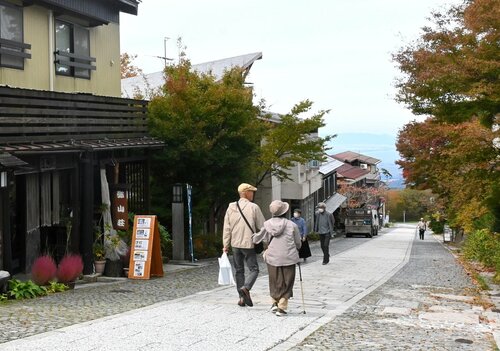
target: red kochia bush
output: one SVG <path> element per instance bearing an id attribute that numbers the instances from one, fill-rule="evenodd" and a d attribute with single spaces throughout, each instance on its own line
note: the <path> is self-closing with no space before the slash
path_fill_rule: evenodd
<path id="1" fill-rule="evenodd" d="M 81 256 L 79 255 L 70 254 L 63 257 L 63 258 L 59 264 L 57 271 L 57 278 L 59 282 L 64 283 L 75 281 L 83 271 L 83 262 Z"/>
<path id="2" fill-rule="evenodd" d="M 34 262 L 32 266 L 31 273 L 32 279 L 36 284 L 41 285 L 45 285 L 56 277 L 57 267 L 55 262 L 52 257 L 48 255 L 44 255 L 37 258 Z"/>

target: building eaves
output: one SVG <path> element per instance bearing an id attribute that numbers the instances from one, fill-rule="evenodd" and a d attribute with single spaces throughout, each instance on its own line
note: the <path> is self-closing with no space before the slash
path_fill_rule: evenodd
<path id="1" fill-rule="evenodd" d="M 332 172 L 336 170 L 344 165 L 344 163 L 340 161 L 334 159 L 334 160 L 324 163 L 320 166 L 319 172 L 324 175 L 330 174 Z"/>
<path id="2" fill-rule="evenodd" d="M 239 67 L 243 70 L 249 71 L 255 61 L 262 59 L 262 52 L 255 52 L 257 53 L 252 53 L 203 63 L 192 65 L 191 70 L 203 74 L 208 74 L 210 73 L 215 76 L 217 80 L 220 80 L 223 76 L 225 72 L 235 67 Z M 121 79 L 121 86 L 122 96 L 128 97 L 132 97 L 138 93 L 146 96 L 148 92 L 159 90 L 165 83 L 165 76 L 163 71 L 143 75 Z"/>
<path id="3" fill-rule="evenodd" d="M 155 138 L 147 137 L 142 138 L 122 139 L 116 139 L 110 140 L 106 139 L 92 140 L 76 140 L 64 142 L 44 143 L 22 144 L 0 145 L 0 151 L 12 153 L 26 154 L 35 153 L 51 153 L 64 152 L 87 151 L 113 150 L 120 149 L 145 148 L 160 148 L 164 147 L 164 142 Z"/>
<path id="4" fill-rule="evenodd" d="M 356 153 L 351 151 L 347 151 L 345 152 L 344 152 L 332 155 L 331 156 L 336 159 L 343 162 L 351 163 L 357 160 L 358 160 L 363 163 L 372 164 L 370 165 L 375 165 L 381 162 L 381 160 L 365 155 L 358 153 Z"/>
<path id="5" fill-rule="evenodd" d="M 347 197 L 338 193 L 336 193 L 325 202 L 326 206 L 326 210 L 331 213 L 332 213 L 336 210 L 346 201 Z"/>
<path id="6" fill-rule="evenodd" d="M 7 168 L 14 169 L 29 166 L 29 164 L 13 155 L 9 153 L 0 153 L 0 168 L 4 168 L 9 169 Z"/>
<path id="7" fill-rule="evenodd" d="M 364 179 L 370 172 L 367 170 L 362 169 L 358 167 L 352 166 L 348 164 L 345 164 L 337 169 L 337 173 L 339 178 L 343 178 L 352 180 L 356 182 L 357 181 Z"/>

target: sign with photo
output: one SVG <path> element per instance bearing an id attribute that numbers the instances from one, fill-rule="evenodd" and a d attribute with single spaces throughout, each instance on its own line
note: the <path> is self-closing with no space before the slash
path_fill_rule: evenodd
<path id="1" fill-rule="evenodd" d="M 152 276 L 163 276 L 163 266 L 160 243 L 160 236 L 158 228 L 158 224 L 156 216 L 150 215 L 136 215 L 134 218 L 134 224 L 132 236 L 133 249 L 133 253 L 130 257 L 130 262 L 129 266 L 134 268 L 129 270 L 129 279 L 148 279 Z"/>
<path id="2" fill-rule="evenodd" d="M 145 218 L 141 217 L 137 219 L 137 228 L 150 228 L 151 224 L 151 218 Z"/>
<path id="3" fill-rule="evenodd" d="M 149 239 L 150 233 L 150 229 L 137 229 L 136 234 L 136 238 L 139 239 Z"/>
<path id="4" fill-rule="evenodd" d="M 133 257 L 134 261 L 146 261 L 147 259 L 147 251 L 134 251 L 134 253 Z"/>

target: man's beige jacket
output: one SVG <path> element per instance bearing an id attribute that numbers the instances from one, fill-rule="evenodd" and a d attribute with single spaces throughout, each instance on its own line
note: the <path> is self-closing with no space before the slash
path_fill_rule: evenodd
<path id="1" fill-rule="evenodd" d="M 255 232 L 259 232 L 264 223 L 265 219 L 258 205 L 255 204 L 244 198 L 240 198 L 238 202 L 243 213 L 253 230 L 252 232 L 242 217 L 237 207 L 236 202 L 230 203 L 226 212 L 224 220 L 223 237 L 223 243 L 224 247 L 247 248 L 253 248 L 252 235 Z"/>

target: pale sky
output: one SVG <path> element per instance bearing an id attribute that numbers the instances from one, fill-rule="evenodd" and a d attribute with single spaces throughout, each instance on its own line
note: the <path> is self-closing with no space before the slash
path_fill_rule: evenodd
<path id="1" fill-rule="evenodd" d="M 255 62 L 247 81 L 252 82 L 258 99 L 264 98 L 272 112 L 285 113 L 299 100 L 308 99 L 314 101 L 313 110 L 331 109 L 326 118 L 327 125 L 320 134 L 359 132 L 395 135 L 404 124 L 416 118 L 395 100 L 394 78 L 399 74 L 390 56 L 402 45 L 417 37 L 432 9 L 441 9 L 443 5 L 462 2 L 458 0 L 256 0 L 249 1 L 229 0 L 144 0 L 140 3 L 138 17 L 121 13 L 121 51 L 139 55 L 134 63 L 148 73 L 159 71 L 163 68 L 163 61 L 152 56 L 163 56 L 165 37 L 171 37 L 167 42 L 167 56 L 178 59 L 176 39 L 182 37 L 188 57 L 193 64 L 256 52 L 263 52 L 263 59 Z"/>

